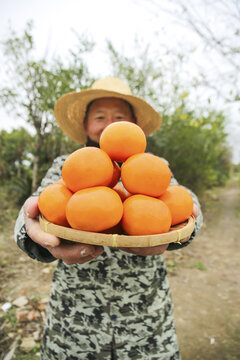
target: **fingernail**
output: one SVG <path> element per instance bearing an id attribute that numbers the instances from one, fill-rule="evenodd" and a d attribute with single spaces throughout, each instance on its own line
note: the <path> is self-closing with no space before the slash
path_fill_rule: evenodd
<path id="1" fill-rule="evenodd" d="M 46 242 L 43 244 L 47 247 L 48 246 L 52 248 L 54 247 L 54 245 L 47 242 Z"/>

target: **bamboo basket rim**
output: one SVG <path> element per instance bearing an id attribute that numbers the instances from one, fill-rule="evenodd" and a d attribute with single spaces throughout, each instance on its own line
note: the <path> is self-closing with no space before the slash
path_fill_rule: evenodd
<path id="1" fill-rule="evenodd" d="M 177 243 L 181 244 L 181 240 L 191 235 L 194 229 L 195 223 L 195 217 L 190 216 L 188 220 L 180 224 L 174 226 L 166 233 L 150 235 L 133 236 L 118 234 L 110 234 L 91 232 L 78 230 L 54 224 L 48 221 L 40 214 L 39 219 L 41 229 L 46 232 L 67 240 L 88 244 L 104 246 L 117 247 L 151 247 L 164 244 L 173 243 Z"/>

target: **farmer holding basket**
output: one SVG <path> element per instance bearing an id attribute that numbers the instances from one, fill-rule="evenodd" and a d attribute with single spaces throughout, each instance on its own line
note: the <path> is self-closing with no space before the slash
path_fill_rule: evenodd
<path id="1" fill-rule="evenodd" d="M 32 258 L 42 262 L 58 261 L 54 274 L 41 351 L 41 360 L 106 359 L 142 359 L 175 360 L 180 359 L 172 311 L 172 303 L 165 265 L 161 254 L 166 250 L 176 250 L 190 244 L 200 229 L 202 222 L 202 215 L 197 197 L 189 190 L 194 202 L 193 214 L 196 219 L 194 229 L 191 235 L 177 243 L 164 244 L 151 247 L 137 247 L 121 248 L 107 247 L 76 242 L 70 242 L 43 231 L 38 220 L 38 196 L 46 187 L 61 178 L 61 170 L 67 156 L 61 156 L 56 158 L 37 191 L 26 201 L 18 216 L 15 227 L 15 239 L 19 247 Z M 71 139 L 85 146 L 98 147 L 101 134 L 108 124 L 119 121 L 133 122 L 140 126 L 146 135 L 154 133 L 161 125 L 161 116 L 144 100 L 131 94 L 130 88 L 122 80 L 115 78 L 105 78 L 95 82 L 90 89 L 66 94 L 59 99 L 55 107 L 55 117 L 62 131 Z M 172 175 L 171 185 L 179 185 Z"/>

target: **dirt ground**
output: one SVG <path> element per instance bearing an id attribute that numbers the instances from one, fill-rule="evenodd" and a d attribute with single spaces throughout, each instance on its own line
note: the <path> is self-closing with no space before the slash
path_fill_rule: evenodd
<path id="1" fill-rule="evenodd" d="M 240 245 L 240 190 L 237 182 L 231 181 L 226 188 L 209 195 L 204 210 L 204 225 L 199 235 L 190 246 L 180 251 L 165 253 L 165 259 L 168 264 L 168 268 L 173 269 L 169 277 L 172 293 L 176 326 L 180 348 L 183 360 L 233 360 L 240 359 L 240 259 L 239 255 Z"/>
<path id="2" fill-rule="evenodd" d="M 239 311 L 240 299 L 240 260 L 239 256 L 240 244 L 239 238 L 240 222 L 240 190 L 237 181 L 231 181 L 226 188 L 216 190 L 206 195 L 204 203 L 204 225 L 199 235 L 189 247 L 173 252 L 166 252 L 164 256 L 167 264 L 174 306 L 175 320 L 182 360 L 235 360 L 240 359 L 240 315 Z M 13 220 L 9 220 L 0 235 L 0 317 L 4 316 L 1 306 L 7 302 L 13 303 L 17 298 L 23 296 L 29 300 L 28 305 L 30 304 L 30 299 L 40 299 L 48 297 L 54 264 L 42 264 L 31 260 L 14 245 L 12 232 L 13 226 Z M 21 341 L 19 336 L 30 336 L 33 330 L 24 333 L 24 327 L 29 327 L 29 321 L 42 322 L 44 318 L 37 316 L 35 311 L 35 316 L 29 318 L 16 326 L 14 322 L 13 329 L 9 329 L 11 321 L 6 319 L 0 323 L 0 328 L 4 330 L 4 326 L 8 326 L 7 332 L 0 340 L 0 348 L 7 344 L 0 358 L 2 360 L 13 346 L 16 339 L 14 332 L 18 332 L 18 344 L 14 347 L 20 347 Z M 34 355 L 21 355 L 11 358 L 14 359 L 35 359 Z M 30 351 L 23 348 L 17 353 L 26 354 Z M 35 346 L 40 340 L 39 334 L 35 341 Z M 35 347 L 36 355 L 39 346 Z M 11 333 L 10 340 L 7 333 Z"/>

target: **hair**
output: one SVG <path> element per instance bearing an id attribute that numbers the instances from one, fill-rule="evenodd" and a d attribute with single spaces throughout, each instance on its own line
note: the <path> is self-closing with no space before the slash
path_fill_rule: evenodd
<path id="1" fill-rule="evenodd" d="M 133 106 L 127 101 L 125 99 L 117 98 L 125 102 L 129 106 L 131 113 L 132 118 L 135 124 L 136 122 L 137 124 L 137 121 L 134 110 Z M 88 120 L 88 114 L 91 106 L 94 101 L 98 99 L 95 99 L 88 103 L 88 104 L 86 108 L 86 110 L 84 118 L 84 124 L 86 124 Z"/>

